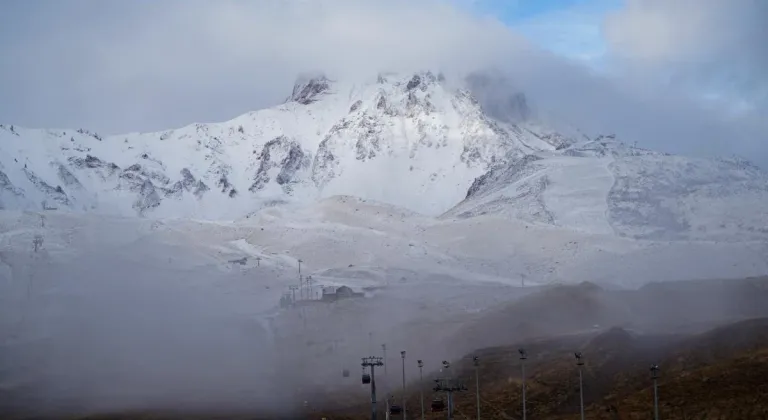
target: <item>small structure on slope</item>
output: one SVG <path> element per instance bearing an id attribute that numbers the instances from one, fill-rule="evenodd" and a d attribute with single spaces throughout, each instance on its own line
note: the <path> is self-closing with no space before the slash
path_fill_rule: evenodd
<path id="1" fill-rule="evenodd" d="M 342 285 L 337 287 L 327 287 L 323 288 L 322 300 L 326 302 L 333 302 L 342 299 L 359 297 L 363 297 L 365 293 L 354 292 L 350 287 Z"/>

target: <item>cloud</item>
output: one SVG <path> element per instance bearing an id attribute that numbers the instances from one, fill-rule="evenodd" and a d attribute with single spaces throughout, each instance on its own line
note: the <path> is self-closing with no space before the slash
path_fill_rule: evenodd
<path id="1" fill-rule="evenodd" d="M 4 90 L 9 90 L 15 104 L 0 107 L 2 119 L 28 125 L 85 125 L 109 132 L 161 129 L 198 120 L 215 121 L 274 104 L 288 96 L 296 73 L 318 69 L 341 76 L 366 72 L 374 76 L 377 71 L 434 67 L 463 68 L 465 63 L 485 62 L 503 46 L 524 42 L 510 34 L 500 22 L 473 17 L 446 3 L 429 0 L 375 0 L 297 1 L 268 0 L 256 2 L 232 1 L 171 0 L 162 2 L 104 2 L 95 10 L 88 10 L 89 3 L 46 3 L 57 12 L 57 19 L 46 19 L 35 14 L 26 17 L 30 27 L 24 35 L 6 33 L 2 54 L 7 57 L 0 72 Z"/>
<path id="2" fill-rule="evenodd" d="M 609 15 L 604 26 L 606 38 L 616 59 L 624 62 L 625 70 L 634 69 L 636 74 L 660 78 L 670 85 L 712 96 L 724 97 L 736 102 L 749 102 L 756 106 L 766 106 L 768 95 L 768 24 L 768 2 L 751 0 L 627 0 L 625 7 Z"/>
<path id="3" fill-rule="evenodd" d="M 663 1 L 630 2 L 606 23 L 605 32 L 612 47 L 608 54 L 619 63 L 610 77 L 596 74 L 577 60 L 540 50 L 520 33 L 478 9 L 475 0 L 266 0 L 257 2 L 189 0 L 76 2 L 16 3 L 1 16 L 0 71 L 0 121 L 39 127 L 87 127 L 105 133 L 158 130 L 203 121 L 218 121 L 281 102 L 289 94 L 296 74 L 320 69 L 336 77 L 372 76 L 382 70 L 439 69 L 453 74 L 486 67 L 502 68 L 517 89 L 525 91 L 539 108 L 550 110 L 552 115 L 588 131 L 615 132 L 626 140 L 672 152 L 705 155 L 738 153 L 768 164 L 768 150 L 763 143 L 766 124 L 752 111 L 733 116 L 681 89 L 661 89 L 657 79 L 638 77 L 650 68 L 658 74 L 698 75 L 728 74 L 714 64 L 728 56 L 740 64 L 742 80 L 760 84 L 764 61 L 748 54 L 757 44 L 746 34 L 760 35 L 757 25 L 721 39 L 705 32 L 727 23 L 733 27 L 745 13 L 695 11 L 699 16 L 686 23 L 685 35 L 670 34 L 670 17 L 685 10 L 684 6 L 662 6 Z M 697 45 L 698 33 L 705 33 L 713 47 Z M 679 46 L 665 45 L 673 37 Z M 644 28 L 656 28 L 651 35 Z"/>

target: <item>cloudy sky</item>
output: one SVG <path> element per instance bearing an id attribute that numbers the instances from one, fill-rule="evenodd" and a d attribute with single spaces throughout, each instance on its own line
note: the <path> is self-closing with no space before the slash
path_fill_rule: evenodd
<path id="1" fill-rule="evenodd" d="M 501 69 L 540 105 L 564 120 L 589 130 L 614 131 L 626 140 L 672 152 L 702 155 L 740 154 L 768 167 L 768 1 L 758 0 L 261 0 L 257 1 L 211 0 L 11 0 L 0 3 L 0 122 L 33 127 L 86 127 L 105 133 L 159 130 L 195 122 L 218 121 L 281 102 L 289 93 L 296 73 L 320 69 L 340 77 L 355 77 L 383 70 L 441 69 L 458 73 L 491 66 Z"/>

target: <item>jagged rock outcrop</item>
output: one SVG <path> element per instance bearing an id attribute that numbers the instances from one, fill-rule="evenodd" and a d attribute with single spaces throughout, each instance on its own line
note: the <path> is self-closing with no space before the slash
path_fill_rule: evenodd
<path id="1" fill-rule="evenodd" d="M 59 178 L 66 186 L 71 187 L 77 189 L 83 189 L 83 186 L 79 180 L 71 173 L 67 167 L 60 163 L 56 163 L 57 173 Z"/>
<path id="2" fill-rule="evenodd" d="M 328 93 L 331 81 L 322 73 L 316 73 L 312 74 L 305 74 L 298 77 L 289 100 L 303 105 L 307 105 L 315 102 L 320 99 L 320 97 Z"/>
<path id="3" fill-rule="evenodd" d="M 143 183 L 141 184 L 137 200 L 134 202 L 133 207 L 141 216 L 148 210 L 156 207 L 160 205 L 161 199 L 154 185 L 151 180 L 145 179 Z"/>
<path id="4" fill-rule="evenodd" d="M 298 172 L 304 169 L 308 169 L 310 165 L 310 158 L 302 149 L 298 142 L 285 136 L 279 136 L 267 142 L 263 147 L 259 157 L 259 166 L 253 179 L 253 182 L 248 191 L 255 192 L 263 189 L 272 179 L 288 194 L 292 193 L 290 185 L 294 180 Z"/>
<path id="5" fill-rule="evenodd" d="M 27 178 L 36 188 L 44 193 L 46 198 L 51 199 L 63 205 L 67 206 L 71 204 L 70 199 L 60 185 L 53 187 L 40 178 L 33 172 L 25 167 L 23 171 Z"/>

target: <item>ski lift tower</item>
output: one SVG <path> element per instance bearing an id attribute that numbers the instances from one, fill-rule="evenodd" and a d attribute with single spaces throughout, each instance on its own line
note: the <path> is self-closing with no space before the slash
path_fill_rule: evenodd
<path id="1" fill-rule="evenodd" d="M 371 390 L 371 420 L 376 420 L 376 397 L 375 374 L 375 367 L 380 367 L 384 365 L 381 357 L 370 356 L 363 358 L 361 364 L 363 368 L 362 383 L 363 385 L 370 384 Z M 370 368 L 370 374 L 365 372 L 365 368 Z"/>

